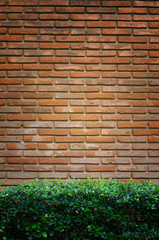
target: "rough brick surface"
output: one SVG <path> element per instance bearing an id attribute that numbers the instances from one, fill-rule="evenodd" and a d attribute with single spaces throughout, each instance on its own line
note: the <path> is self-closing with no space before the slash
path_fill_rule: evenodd
<path id="1" fill-rule="evenodd" d="M 139 181 L 150 180 L 159 184 L 159 58 L 159 1 L 136 1 L 74 0 L 2 0 L 0 4 L 0 173 L 0 178 L 4 186 L 19 183 L 21 179 L 27 181 L 33 178 L 60 178 L 65 179 L 94 177 L 109 178 L 116 178 L 123 180 L 132 178 Z"/>

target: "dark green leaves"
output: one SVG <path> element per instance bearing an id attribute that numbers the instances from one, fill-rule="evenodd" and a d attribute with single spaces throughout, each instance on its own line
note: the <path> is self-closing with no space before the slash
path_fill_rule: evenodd
<path id="1" fill-rule="evenodd" d="M 159 187 L 150 182 L 136 183 L 130 181 L 126 183 L 120 182 L 116 180 L 92 180 L 88 179 L 87 181 L 71 181 L 63 182 L 59 180 L 49 181 L 41 181 L 37 180 L 29 183 L 21 183 L 20 185 L 8 188 L 0 192 L 0 239 L 7 240 L 60 240 L 113 240 L 157 240 L 159 237 Z"/>

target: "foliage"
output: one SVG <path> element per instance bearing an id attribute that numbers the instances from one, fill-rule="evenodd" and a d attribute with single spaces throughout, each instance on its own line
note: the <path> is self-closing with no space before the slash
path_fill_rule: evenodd
<path id="1" fill-rule="evenodd" d="M 107 240 L 155 240 L 159 239 L 159 186 L 147 181 L 143 183 L 129 181 L 125 183 L 117 180 L 88 180 L 84 181 L 79 180 L 67 181 L 65 182 L 57 180 L 49 181 L 41 181 L 37 180 L 29 183 L 22 183 L 17 186 L 8 187 L 0 192 L 0 239 L 7 240 L 40 240 L 44 239 L 65 240 L 98 240 L 102 239 Z"/>

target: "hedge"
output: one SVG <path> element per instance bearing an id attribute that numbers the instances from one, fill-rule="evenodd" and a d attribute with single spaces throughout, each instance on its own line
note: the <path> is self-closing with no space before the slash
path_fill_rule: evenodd
<path id="1" fill-rule="evenodd" d="M 68 181 L 64 182 L 59 180 L 47 181 L 36 180 L 29 183 L 22 183 L 17 186 L 8 187 L 0 192 L 0 239 L 7 240 L 40 240 L 44 239 L 51 240 L 98 240 L 102 239 L 107 240 L 149 240 L 155 240 L 159 239 L 159 186 L 147 181 L 143 183 L 129 181 L 125 183 L 117 180 L 93 180 L 89 179 L 84 181 L 79 180 Z"/>

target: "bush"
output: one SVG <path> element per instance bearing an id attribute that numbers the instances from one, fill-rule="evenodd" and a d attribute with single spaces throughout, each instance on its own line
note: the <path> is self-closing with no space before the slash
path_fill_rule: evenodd
<path id="1" fill-rule="evenodd" d="M 139 240 L 148 240 L 146 239 L 155 240 L 159 239 L 159 187 L 150 182 L 138 183 L 129 182 L 125 183 L 114 180 L 88 180 L 84 181 L 71 181 L 63 182 L 58 180 L 50 181 L 41 181 L 37 180 L 29 183 L 22 183 L 17 186 L 8 187 L 0 192 L 0 239 L 7 240 L 40 240 L 44 239 L 51 240 L 98 240 L 102 239 L 107 240 Z"/>

